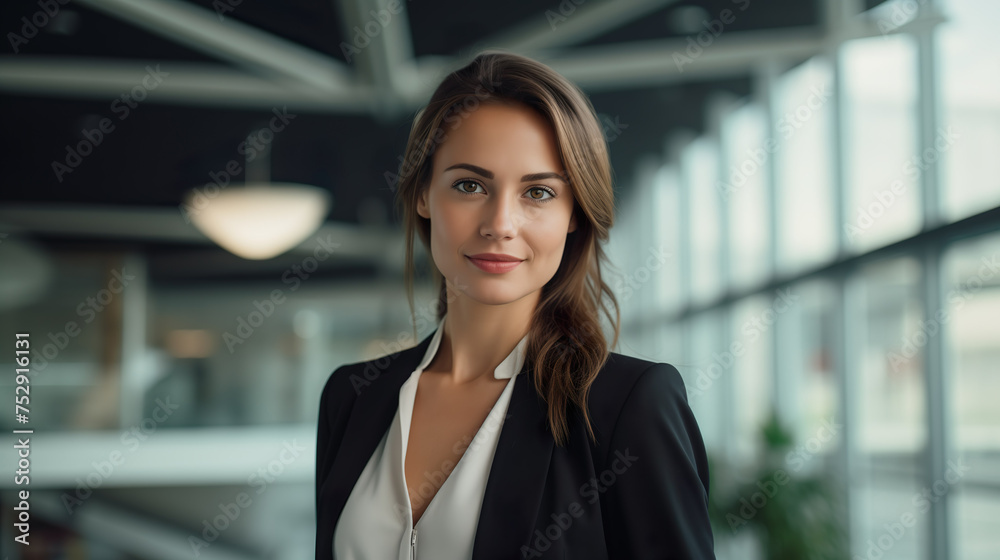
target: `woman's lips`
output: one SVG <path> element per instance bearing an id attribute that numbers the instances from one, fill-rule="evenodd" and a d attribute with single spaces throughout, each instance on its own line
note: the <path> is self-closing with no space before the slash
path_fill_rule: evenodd
<path id="1" fill-rule="evenodd" d="M 515 269 L 522 261 L 501 261 L 481 259 L 472 258 L 467 256 L 468 259 L 479 268 L 484 271 L 490 273 L 503 273 Z"/>

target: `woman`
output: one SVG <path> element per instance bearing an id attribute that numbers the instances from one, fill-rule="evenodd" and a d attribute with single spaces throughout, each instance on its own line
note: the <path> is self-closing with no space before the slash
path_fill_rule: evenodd
<path id="1" fill-rule="evenodd" d="M 675 367 L 610 352 L 601 327 L 599 309 L 614 324 L 616 345 L 620 320 L 616 299 L 601 276 L 603 250 L 614 216 L 614 196 L 606 144 L 591 104 L 578 88 L 537 60 L 491 50 L 445 78 L 413 124 L 397 189 L 406 232 L 406 278 L 411 311 L 414 231 L 429 250 L 439 291 L 438 328 L 414 347 L 373 360 L 340 366 L 328 379 L 321 396 L 317 449 L 317 560 L 548 558 L 695 559 L 715 558 L 707 508 L 709 477 L 703 440 L 687 402 L 683 381 Z"/>

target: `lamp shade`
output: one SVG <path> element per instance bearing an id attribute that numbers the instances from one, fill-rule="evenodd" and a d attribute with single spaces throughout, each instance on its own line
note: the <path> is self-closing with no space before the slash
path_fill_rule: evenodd
<path id="1" fill-rule="evenodd" d="M 196 190 L 188 192 L 186 204 L 193 209 L 191 219 L 198 229 L 220 246 L 243 258 L 257 260 L 267 259 L 288 251 L 302 242 L 320 227 L 327 214 L 331 201 L 330 193 L 322 188 L 292 183 L 274 183 L 250 184 L 222 189 L 213 197 L 206 199 L 204 195 Z"/>

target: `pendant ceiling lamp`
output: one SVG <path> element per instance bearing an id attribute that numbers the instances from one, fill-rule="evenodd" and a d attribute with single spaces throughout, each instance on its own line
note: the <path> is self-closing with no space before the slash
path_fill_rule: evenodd
<path id="1" fill-rule="evenodd" d="M 279 255 L 295 247 L 319 229 L 328 213 L 332 200 L 330 193 L 322 188 L 296 183 L 270 183 L 270 142 L 255 141 L 252 133 L 247 140 L 247 154 L 255 152 L 249 147 L 263 145 L 256 156 L 246 156 L 246 182 L 243 186 L 231 184 L 218 189 L 211 195 L 203 189 L 197 188 L 188 192 L 184 200 L 189 216 L 197 228 L 221 247 L 238 256 L 253 260 L 263 260 Z"/>

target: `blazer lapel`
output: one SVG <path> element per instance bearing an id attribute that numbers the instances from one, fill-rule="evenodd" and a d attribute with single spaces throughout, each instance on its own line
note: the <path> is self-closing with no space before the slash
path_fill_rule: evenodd
<path id="1" fill-rule="evenodd" d="M 391 424 L 397 410 L 400 387 L 419 364 L 432 338 L 433 333 L 416 346 L 385 358 L 391 361 L 370 384 L 362 387 L 355 401 L 346 425 L 343 440 L 332 465 L 328 484 L 332 485 L 329 506 L 332 516 L 331 527 L 335 527 L 351 492 L 372 454 Z"/>
<path id="2" fill-rule="evenodd" d="M 478 522 L 473 549 L 473 560 L 522 557 L 520 549 L 529 539 L 538 512 L 554 442 L 547 423 L 547 406 L 537 392 L 526 360 L 516 379 L 492 463 Z M 398 407 L 399 389 L 425 354 L 433 333 L 416 346 L 390 357 L 390 365 L 367 386 L 363 387 L 354 404 L 347 423 L 344 437 L 331 469 L 328 484 L 333 485 L 329 496 L 330 526 L 335 527 L 353 487 L 378 444 L 388 429 Z"/>
<path id="3" fill-rule="evenodd" d="M 481 508 L 474 542 L 472 560 L 483 560 L 487 558 L 522 558 L 521 548 L 529 539 L 536 520 L 554 444 L 547 422 L 547 405 L 537 393 L 527 360 L 514 382 L 513 392 L 499 438 Z"/>

